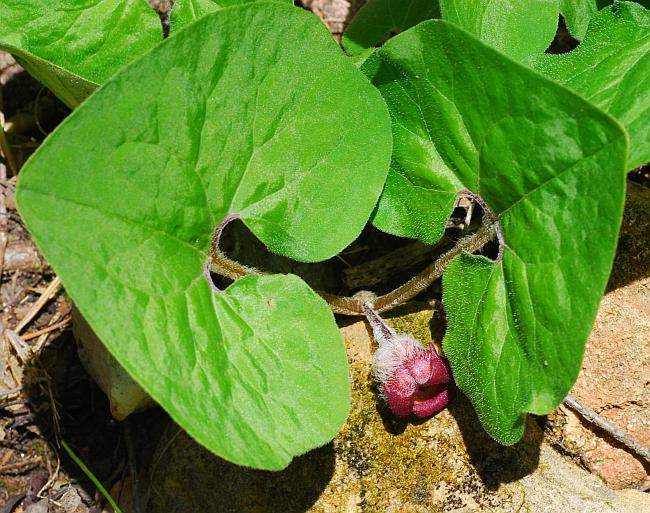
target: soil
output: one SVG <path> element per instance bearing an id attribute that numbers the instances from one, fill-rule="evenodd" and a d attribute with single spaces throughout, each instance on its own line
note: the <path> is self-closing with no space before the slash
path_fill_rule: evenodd
<path id="1" fill-rule="evenodd" d="M 0 513 L 35 513 L 51 511 L 59 513 L 96 513 L 112 511 L 92 483 L 60 444 L 64 440 L 126 511 L 133 511 L 131 499 L 142 484 L 133 479 L 139 471 L 151 468 L 156 444 L 170 420 L 160 408 L 134 415 L 120 423 L 111 417 L 107 399 L 85 372 L 78 359 L 70 323 L 71 302 L 56 284 L 56 277 L 35 247 L 23 225 L 14 203 L 15 172 L 4 159 L 0 159 L 0 302 L 2 306 L 0 316 Z M 260 247 L 240 257 L 265 260 L 271 270 L 290 270 L 303 276 L 317 288 L 348 294 L 370 285 L 380 292 L 397 284 L 385 279 L 387 264 L 396 283 L 427 265 L 429 256 L 421 246 L 413 250 L 422 257 L 413 259 L 408 265 L 395 272 L 393 252 L 413 242 L 390 237 L 370 228 L 339 257 L 315 267 L 279 259 L 271 262 Z M 69 114 L 69 110 L 50 92 L 32 79 L 6 54 L 0 52 L 0 120 L 6 128 L 18 169 L 51 131 Z M 354 11 L 362 5 L 362 0 L 302 0 L 302 6 L 318 14 L 338 40 Z M 648 168 L 638 170 L 630 176 L 643 187 L 650 187 Z M 417 301 L 431 302 L 440 297 L 440 285 L 436 284 Z M 165 24 L 168 0 L 155 2 Z M 455 237 L 455 224 L 462 222 L 462 211 L 450 224 L 449 237 Z M 566 36 L 561 34 L 555 47 L 564 48 Z M 647 273 L 647 268 L 634 270 L 637 275 Z M 240 229 L 238 239 L 247 237 Z"/>

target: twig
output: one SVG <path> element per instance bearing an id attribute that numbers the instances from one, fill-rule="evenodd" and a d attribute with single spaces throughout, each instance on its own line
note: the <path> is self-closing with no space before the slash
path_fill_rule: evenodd
<path id="1" fill-rule="evenodd" d="M 51 332 L 65 326 L 71 322 L 72 318 L 70 315 L 63 319 L 63 320 L 48 326 L 47 327 L 37 331 L 28 333 L 21 337 L 23 341 L 27 341 L 36 338 L 40 336 Z"/>
<path id="2" fill-rule="evenodd" d="M 32 354 L 38 354 L 47 340 L 49 336 L 50 332 L 48 332 L 40 335 L 36 342 L 32 344 L 31 348 Z M 51 320 L 51 325 L 54 325 L 62 316 L 60 312 L 56 312 Z M 70 319 L 71 321 L 71 316 Z"/>
<path id="3" fill-rule="evenodd" d="M 8 246 L 8 215 L 6 203 L 7 190 L 4 186 L 0 194 L 0 278 L 4 271 L 4 266 L 6 250 Z M 0 161 L 0 179 L 4 184 L 7 179 L 6 166 Z M 2 127 L 0 125 L 0 131 L 2 131 Z M 2 286 L 2 283 L 0 279 L 0 286 Z"/>
<path id="4" fill-rule="evenodd" d="M 455 246 L 443 254 L 425 269 L 407 282 L 388 293 L 368 301 L 367 297 L 358 297 L 359 293 L 352 297 L 344 297 L 320 291 L 317 291 L 327 302 L 334 313 L 346 315 L 359 316 L 365 315 L 364 305 L 368 304 L 379 313 L 390 309 L 409 300 L 430 286 L 433 281 L 440 277 L 455 258 L 464 252 L 473 253 L 482 247 L 496 236 L 499 242 L 499 253 L 497 257 L 497 262 L 501 260 L 505 243 L 498 218 L 490 209 L 481 197 L 469 191 L 461 191 L 461 195 L 475 200 L 484 209 L 483 223 L 477 232 L 458 241 Z M 266 274 L 257 269 L 245 266 L 231 259 L 220 250 L 220 238 L 226 226 L 235 219 L 240 219 L 238 214 L 228 214 L 215 230 L 212 241 L 210 254 L 206 262 L 206 270 L 220 274 L 231 279 L 236 280 L 248 275 L 260 275 Z M 210 283 L 209 272 L 206 277 Z"/>
<path id="5" fill-rule="evenodd" d="M 17 475 L 23 473 L 36 467 L 40 463 L 41 459 L 39 458 L 33 458 L 21 461 L 16 463 L 8 465 L 4 465 L 0 471 L 2 474 L 13 475 Z"/>
<path id="6" fill-rule="evenodd" d="M 38 498 L 42 499 L 46 498 L 45 493 L 55 482 L 58 476 L 60 469 L 60 458 L 58 452 L 55 451 L 55 454 L 57 462 L 56 468 L 54 472 L 50 475 L 48 480 L 38 493 L 37 496 Z M 48 463 L 48 469 L 50 466 Z"/>
<path id="7" fill-rule="evenodd" d="M 583 416 L 587 420 L 604 430 L 622 444 L 650 463 L 650 449 L 621 429 L 613 424 L 591 409 L 577 401 L 573 396 L 569 395 L 563 400 L 569 407 Z"/>
<path id="8" fill-rule="evenodd" d="M 126 418 L 123 424 L 124 428 L 124 435 L 127 454 L 129 471 L 132 481 L 132 503 L 135 513 L 142 513 L 142 510 L 140 501 L 139 480 L 136 465 L 136 459 L 131 432 L 131 428 L 129 418 Z"/>
<path id="9" fill-rule="evenodd" d="M 83 472 L 91 481 L 97 489 L 105 498 L 116 513 L 122 513 L 122 512 L 109 493 L 97 478 L 73 451 L 63 439 L 61 439 L 60 443 L 70 457 L 80 468 Z"/>
<path id="10" fill-rule="evenodd" d="M 58 407 L 58 403 L 54 396 L 51 385 L 52 379 L 47 370 L 41 369 L 44 376 L 37 380 L 42 391 L 45 391 L 49 400 L 50 406 L 52 424 L 55 437 L 58 440 L 61 434 L 60 422 L 61 418 Z M 46 387 L 41 384 L 44 382 Z"/>
<path id="11" fill-rule="evenodd" d="M 5 337 L 9 342 L 22 362 L 27 363 L 29 359 L 30 355 L 30 346 L 24 342 L 20 336 L 13 331 L 5 328 L 4 333 Z"/>
<path id="12" fill-rule="evenodd" d="M 10 402 L 0 404 L 0 409 L 5 410 L 13 406 L 24 405 L 30 404 L 31 403 L 27 400 L 21 399 L 15 399 L 17 400 L 8 401 Z M 20 412 L 12 411 L 12 415 L 16 415 Z"/>
<path id="13" fill-rule="evenodd" d="M 6 397 L 7 396 L 14 395 L 22 391 L 23 387 L 22 385 L 12 389 L 1 391 L 0 392 L 0 398 Z"/>
<path id="14" fill-rule="evenodd" d="M 43 306 L 49 301 L 51 297 L 58 289 L 61 283 L 59 278 L 57 275 L 52 281 L 44 292 L 35 303 L 30 310 L 20 322 L 13 330 L 15 333 L 19 334 L 22 330 L 38 313 Z"/>

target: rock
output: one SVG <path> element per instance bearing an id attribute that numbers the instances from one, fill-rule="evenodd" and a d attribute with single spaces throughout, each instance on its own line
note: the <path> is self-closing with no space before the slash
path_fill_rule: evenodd
<path id="1" fill-rule="evenodd" d="M 336 40 L 339 41 L 342 34 L 353 15 L 360 6 L 362 2 L 358 0 L 303 0 L 302 2 L 305 7 L 321 18 Z"/>
<path id="2" fill-rule="evenodd" d="M 580 375 L 571 393 L 577 399 L 646 445 L 650 445 L 650 278 L 644 278 L 608 293 L 602 300 L 594 328 L 588 341 Z M 603 432 L 587 423 L 565 407 L 551 419 L 555 436 L 562 440 L 564 447 L 578 456 L 586 467 L 599 476 L 608 484 L 617 489 L 629 487 L 646 489 L 650 486 L 649 465 Z"/>
<path id="3" fill-rule="evenodd" d="M 79 494 L 75 488 L 70 487 L 53 505 L 52 513 L 89 513 L 89 509 L 83 502 Z"/>
<path id="4" fill-rule="evenodd" d="M 608 488 L 596 477 L 568 462 L 543 442 L 543 433 L 533 419 L 529 419 L 525 439 L 511 447 L 500 446 L 485 433 L 467 400 L 459 396 L 445 412 L 425 421 L 400 420 L 392 416 L 378 394 L 370 373 L 374 347 L 365 322 L 357 322 L 342 328 L 351 364 L 352 406 L 349 419 L 332 443 L 298 458 L 284 471 L 275 473 L 248 469 L 231 464 L 207 452 L 172 423 L 159 445 L 151 478 L 150 501 L 146 508 L 149 513 L 294 512 L 396 512 L 548 511 L 605 513 L 650 511 L 650 497 L 638 491 L 617 492 Z M 428 324 L 432 316 L 432 310 L 412 318 Z M 401 323 L 406 316 L 395 320 Z"/>
<path id="5" fill-rule="evenodd" d="M 48 513 L 49 509 L 48 508 L 49 499 L 43 499 L 35 503 L 31 504 L 25 508 L 24 513 Z"/>
<path id="6" fill-rule="evenodd" d="M 593 330 L 587 342 L 581 373 L 571 393 L 577 399 L 645 444 L 650 444 L 650 277 L 650 190 L 628 180 L 628 187 L 624 217 L 616 256 L 606 295 L 602 300 Z M 649 464 L 626 449 L 600 430 L 585 422 L 569 409 L 564 407 L 549 417 L 553 435 L 567 451 L 575 455 L 590 470 L 599 476 L 609 485 L 617 489 L 629 487 L 646 489 L 650 487 Z"/>

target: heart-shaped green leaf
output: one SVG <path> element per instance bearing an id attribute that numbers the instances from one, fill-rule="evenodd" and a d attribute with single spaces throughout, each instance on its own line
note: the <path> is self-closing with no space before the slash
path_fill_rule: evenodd
<path id="1" fill-rule="evenodd" d="M 198 441 L 228 460 L 259 468 L 277 469 L 287 465 L 291 457 L 330 440 L 344 421 L 349 404 L 347 362 L 334 319 L 326 304 L 295 276 L 250 277 L 235 283 L 223 293 L 214 295 L 201 275 L 215 225 L 229 213 L 239 213 L 244 223 L 274 251 L 303 260 L 320 260 L 336 254 L 357 236 L 369 218 L 385 180 L 391 153 L 390 117 L 379 93 L 342 53 L 320 20 L 305 11 L 274 2 L 221 9 L 175 35 L 114 77 L 80 107 L 47 140 L 21 172 L 16 200 L 33 237 L 96 333 L 133 377 Z"/>
<path id="2" fill-rule="evenodd" d="M 393 117 L 394 155 L 388 181 L 375 217 L 378 227 L 400 235 L 434 241 L 442 232 L 458 191 L 468 189 L 481 196 L 500 220 L 505 238 L 503 261 L 495 262 L 468 254 L 455 261 L 444 275 L 443 290 L 449 324 L 444 343 L 458 385 L 471 398 L 486 429 L 499 441 L 511 444 L 522 435 L 522 412 L 547 413 L 561 401 L 576 378 L 584 348 L 611 267 L 624 200 L 626 137 L 617 121 L 568 90 L 505 57 L 459 29 L 442 21 L 429 21 L 392 39 L 362 66 L 383 94 Z"/>
<path id="3" fill-rule="evenodd" d="M 550 44 L 557 30 L 559 10 L 557 0 L 440 0 L 442 18 L 459 26 L 500 51 L 517 60 L 523 60 L 531 55 L 543 52 Z"/>
<path id="4" fill-rule="evenodd" d="M 205 15 L 223 8 L 251 3 L 259 0 L 177 0 L 173 6 L 171 18 L 171 31 L 176 31 L 190 24 L 199 18 Z M 293 0 L 274 0 L 286 3 L 293 5 Z"/>
<path id="5" fill-rule="evenodd" d="M 27 71 L 49 88 L 70 107 L 75 107 L 119 68 L 146 52 L 162 39 L 162 26 L 157 15 L 145 0 L 59 0 L 55 2 L 44 2 L 40 0 L 0 0 L 0 49 L 12 53 Z"/>
<path id="6" fill-rule="evenodd" d="M 630 154 L 628 158 L 628 169 L 633 169 L 650 161 L 650 11 L 635 2 L 617 2 L 612 6 L 605 8 L 593 18 L 582 44 L 571 52 L 559 55 L 540 55 L 532 61 L 533 67 L 560 82 L 616 117 L 627 129 L 630 139 Z"/>
<path id="7" fill-rule="evenodd" d="M 573 37 L 579 41 L 583 40 L 586 33 L 589 22 L 598 9 L 596 0 L 560 0 L 560 11 L 565 19 L 569 31 Z"/>
<path id="8" fill-rule="evenodd" d="M 368 0 L 356 14 L 348 26 L 342 38 L 342 44 L 348 53 L 355 55 L 380 43 L 383 39 L 392 34 L 401 32 L 410 28 L 425 20 L 441 16 L 438 0 Z"/>

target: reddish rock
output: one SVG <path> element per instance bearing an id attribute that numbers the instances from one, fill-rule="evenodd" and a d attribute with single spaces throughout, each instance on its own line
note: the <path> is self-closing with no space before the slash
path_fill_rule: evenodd
<path id="1" fill-rule="evenodd" d="M 587 344 L 581 373 L 571 393 L 577 399 L 645 444 L 650 446 L 650 277 L 650 190 L 629 182 L 625 214 L 618 251 L 609 285 L 609 291 L 602 300 L 594 328 Z M 644 489 L 650 488 L 650 465 L 641 458 L 634 455 L 600 430 L 588 424 L 567 408 L 563 407 L 551 418 L 555 433 L 570 452 L 574 452 L 586 467 L 599 476 L 609 485 L 618 489 L 630 487 Z"/>
<path id="2" fill-rule="evenodd" d="M 360 0 L 303 0 L 303 5 L 307 8 L 313 11 L 316 15 L 320 17 L 333 35 L 338 42 L 350 19 L 359 8 L 365 2 Z"/>

